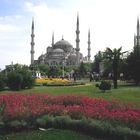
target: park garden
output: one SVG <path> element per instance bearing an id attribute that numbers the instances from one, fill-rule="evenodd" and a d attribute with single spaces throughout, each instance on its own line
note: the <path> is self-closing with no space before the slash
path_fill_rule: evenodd
<path id="1" fill-rule="evenodd" d="M 121 48 L 112 50 L 108 47 L 105 52 L 98 52 L 93 63 L 86 64 L 82 63 L 77 68 L 71 67 L 63 69 L 60 67 L 50 68 L 46 65 L 41 65 L 37 67 L 21 65 L 18 64 L 9 66 L 0 73 L 0 139 L 3 140 L 8 139 L 13 140 L 32 139 L 64 140 L 62 139 L 75 140 L 125 140 L 140 140 L 140 90 L 139 86 L 140 78 L 139 68 L 140 69 L 139 59 L 140 55 L 134 51 L 124 57 L 125 52 L 121 52 Z M 34 77 L 33 73 L 39 69 L 42 77 Z M 73 69 L 76 78 L 67 76 Z M 105 66 L 102 70 L 100 67 L 101 63 Z M 65 77 L 60 77 L 64 71 L 65 73 Z M 123 75 L 119 76 L 121 72 Z"/>

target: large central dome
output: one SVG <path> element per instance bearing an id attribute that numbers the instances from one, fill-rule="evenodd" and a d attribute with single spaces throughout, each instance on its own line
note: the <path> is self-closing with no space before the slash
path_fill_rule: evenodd
<path id="1" fill-rule="evenodd" d="M 63 39 L 55 43 L 53 47 L 55 49 L 59 49 L 57 48 L 62 49 L 66 52 L 70 52 L 72 49 L 73 48 L 71 44 L 67 41 L 62 38 Z"/>

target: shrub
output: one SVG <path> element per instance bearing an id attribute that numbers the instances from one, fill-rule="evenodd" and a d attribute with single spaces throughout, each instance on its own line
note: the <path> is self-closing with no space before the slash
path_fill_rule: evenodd
<path id="1" fill-rule="evenodd" d="M 66 116 L 56 116 L 54 119 L 53 124 L 54 129 L 55 128 L 68 129 L 69 127 L 69 123 L 70 125 L 71 121 L 70 117 Z"/>
<path id="2" fill-rule="evenodd" d="M 7 86 L 12 90 L 18 90 L 27 88 L 31 88 L 32 87 L 34 83 L 34 79 L 33 79 L 31 71 L 29 70 L 27 66 L 24 66 L 16 64 L 17 65 L 13 65 L 13 69 L 11 71 L 7 71 L 8 75 L 7 73 Z"/>
<path id="3" fill-rule="evenodd" d="M 0 130 L 4 128 L 5 127 L 5 123 L 1 120 L 0 121 Z"/>
<path id="4" fill-rule="evenodd" d="M 34 84 L 34 78 L 33 80 L 31 72 L 25 71 L 24 71 L 20 74 L 22 74 L 23 79 L 22 83 L 21 88 L 24 89 L 27 87 L 27 88 L 31 88 Z"/>
<path id="5" fill-rule="evenodd" d="M 6 133 L 8 129 L 10 132 L 17 131 L 25 130 L 29 129 L 33 129 L 37 128 L 38 129 L 38 127 L 49 128 L 65 129 L 72 130 L 78 132 L 83 132 L 81 133 L 87 134 L 91 136 L 103 139 L 114 140 L 138 140 L 140 139 L 140 135 L 139 131 L 133 130 L 127 127 L 125 127 L 115 124 L 117 125 L 113 125 L 108 121 L 102 121 L 91 119 L 81 118 L 83 119 L 77 120 L 71 119 L 70 117 L 66 116 L 58 116 L 54 117 L 46 115 L 42 115 L 44 116 L 39 116 L 31 125 L 31 123 L 24 120 L 17 120 L 17 119 L 9 121 L 6 124 L 5 131 Z M 2 123 L 0 128 L 2 131 L 4 127 L 3 126 L 4 124 Z M 1 134 L 3 132 L 1 131 L 0 131 Z M 32 127 L 30 126 L 33 125 Z M 37 127 L 36 126 L 37 123 Z"/>
<path id="6" fill-rule="evenodd" d="M 105 122 L 97 120 L 89 119 L 81 118 L 83 119 L 77 120 L 71 119 L 70 117 L 66 116 L 58 116 L 54 117 L 53 121 L 52 121 L 52 117 L 48 116 L 47 119 L 49 121 L 46 121 L 51 127 L 59 129 L 66 129 L 73 130 L 77 132 L 81 132 L 85 134 L 99 138 L 104 138 L 110 140 L 114 139 L 115 140 L 134 140 L 138 140 L 140 139 L 140 135 L 138 131 L 132 130 L 130 128 L 119 126 L 121 125 L 112 125 L 109 121 L 105 121 Z M 44 125 L 43 124 L 44 128 L 50 128 L 46 123 L 46 126 Z M 50 117 L 51 119 L 49 119 Z"/>
<path id="7" fill-rule="evenodd" d="M 36 119 L 36 122 L 37 126 L 42 127 L 44 127 L 51 128 L 53 123 L 54 118 L 50 116 L 46 115 L 44 115 Z"/>
<path id="8" fill-rule="evenodd" d="M 36 121 L 37 125 L 41 127 L 45 127 L 46 125 L 46 120 L 45 120 L 42 118 L 38 118 Z"/>
<path id="9" fill-rule="evenodd" d="M 107 90 L 110 90 L 111 88 L 111 83 L 108 81 L 101 81 L 101 83 L 100 84 L 96 84 L 96 87 L 100 87 L 98 88 L 104 92 Z"/>
<path id="10" fill-rule="evenodd" d="M 5 82 L 6 78 L 5 75 L 2 73 L 0 73 L 0 90 L 3 90 L 6 85 L 6 80 Z"/>
<path id="11" fill-rule="evenodd" d="M 17 129 L 21 127 L 21 122 L 18 120 L 14 120 L 10 122 L 9 123 L 8 125 L 13 128 Z"/>
<path id="12" fill-rule="evenodd" d="M 22 75 L 16 72 L 17 71 L 11 71 L 13 72 L 9 72 L 7 76 L 7 86 L 12 90 L 20 90 L 21 88 L 22 83 L 23 79 Z"/>

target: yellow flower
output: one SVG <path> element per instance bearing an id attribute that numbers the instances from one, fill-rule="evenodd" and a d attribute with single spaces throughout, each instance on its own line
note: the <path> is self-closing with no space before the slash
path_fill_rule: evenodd
<path id="1" fill-rule="evenodd" d="M 40 79 L 35 79 L 35 83 L 39 84 L 48 83 L 71 83 L 72 81 L 67 79 L 53 78 L 42 78 Z"/>

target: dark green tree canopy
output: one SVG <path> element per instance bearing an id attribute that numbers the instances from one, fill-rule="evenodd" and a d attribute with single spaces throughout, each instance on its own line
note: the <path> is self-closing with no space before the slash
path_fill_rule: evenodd
<path id="1" fill-rule="evenodd" d="M 125 52 L 120 52 L 122 51 L 122 47 L 118 48 L 119 49 L 113 48 L 115 49 L 106 48 L 105 55 L 106 59 L 108 59 L 112 65 L 113 77 L 114 88 L 117 88 L 117 84 L 118 74 L 118 70 L 119 64 L 121 57 L 124 53 L 127 53 Z"/>
<path id="2" fill-rule="evenodd" d="M 127 56 L 126 63 L 126 69 L 125 67 L 126 71 L 126 74 L 129 75 L 129 78 L 134 80 L 134 81 L 138 86 L 140 82 L 140 48 L 134 48 L 133 53 L 132 51 L 128 57 Z"/>
<path id="3" fill-rule="evenodd" d="M 92 72 L 100 73 L 98 72 L 100 72 L 99 67 L 100 62 L 103 61 L 104 57 L 104 53 L 100 51 L 94 56 L 94 61 L 92 65 Z"/>
<path id="4" fill-rule="evenodd" d="M 34 82 L 34 80 L 32 76 L 32 72 L 29 68 L 28 66 L 19 64 L 14 64 L 16 65 L 11 65 L 7 66 L 5 70 L 4 69 L 5 76 L 7 80 L 6 82 L 8 87 L 13 90 L 18 90 L 26 88 L 31 88 L 33 86 Z"/>

